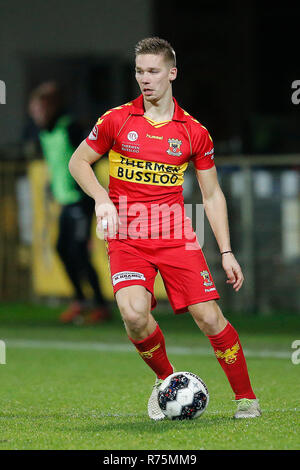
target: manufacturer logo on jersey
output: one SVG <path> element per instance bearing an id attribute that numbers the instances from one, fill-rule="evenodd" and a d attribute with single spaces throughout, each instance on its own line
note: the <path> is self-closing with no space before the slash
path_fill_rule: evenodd
<path id="1" fill-rule="evenodd" d="M 147 133 L 146 136 L 148 138 L 160 140 L 163 140 L 163 136 L 151 135 Z"/>
<path id="2" fill-rule="evenodd" d="M 138 133 L 135 131 L 130 131 L 127 136 L 128 140 L 134 142 L 132 141 L 136 141 L 138 138 Z"/>
<path id="3" fill-rule="evenodd" d="M 170 155 L 175 156 L 181 156 L 182 154 L 182 152 L 180 152 L 180 147 L 182 143 L 182 141 L 177 139 L 171 138 L 169 140 L 168 138 L 169 147 L 166 152 Z"/>
<path id="4" fill-rule="evenodd" d="M 213 285 L 213 283 L 210 279 L 209 272 L 206 270 L 205 270 L 200 273 L 203 278 L 204 282 L 203 283 L 204 286 L 208 287 Z"/>
<path id="5" fill-rule="evenodd" d="M 92 140 L 97 140 L 98 136 L 98 129 L 97 125 L 95 125 L 89 135 L 89 139 Z"/>

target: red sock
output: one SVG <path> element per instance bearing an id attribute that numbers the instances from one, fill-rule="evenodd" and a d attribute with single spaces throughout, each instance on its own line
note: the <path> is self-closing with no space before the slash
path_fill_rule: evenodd
<path id="1" fill-rule="evenodd" d="M 224 329 L 218 335 L 208 335 L 209 340 L 215 352 L 216 356 L 228 379 L 237 400 L 243 398 L 255 399 L 256 397 L 252 389 L 248 373 L 247 366 L 240 340 L 237 332 L 229 322 Z"/>
<path id="2" fill-rule="evenodd" d="M 144 339 L 139 341 L 134 340 L 129 337 L 130 340 L 135 346 L 143 360 L 150 366 L 157 376 L 157 377 L 161 379 L 165 379 L 169 375 L 173 373 L 173 369 L 168 359 L 165 346 L 165 342 L 163 334 L 158 324 L 153 333 Z"/>

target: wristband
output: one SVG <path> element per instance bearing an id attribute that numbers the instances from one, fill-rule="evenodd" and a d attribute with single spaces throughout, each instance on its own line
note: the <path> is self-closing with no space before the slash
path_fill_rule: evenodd
<path id="1" fill-rule="evenodd" d="M 232 252 L 230 249 L 229 251 L 225 251 L 220 253 L 222 255 L 228 253 L 232 253 Z"/>

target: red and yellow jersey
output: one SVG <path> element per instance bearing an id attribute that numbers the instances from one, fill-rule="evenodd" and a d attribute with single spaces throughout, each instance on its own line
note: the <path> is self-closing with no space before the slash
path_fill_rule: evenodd
<path id="1" fill-rule="evenodd" d="M 175 107 L 172 120 L 163 122 L 155 122 L 144 115 L 143 98 L 141 94 L 137 99 L 108 111 L 100 117 L 86 140 L 87 144 L 96 152 L 101 155 L 109 152 L 109 169 L 110 175 L 109 196 L 119 210 L 120 198 L 126 198 L 127 222 L 137 215 L 137 202 L 142 211 L 141 204 L 149 210 L 151 206 L 166 204 L 170 207 L 177 204 L 183 209 L 182 185 L 184 180 L 184 173 L 190 160 L 198 170 L 208 169 L 214 166 L 214 152 L 212 140 L 206 128 L 181 108 L 173 97 Z M 176 218 L 176 213 L 172 221 L 173 225 Z"/>

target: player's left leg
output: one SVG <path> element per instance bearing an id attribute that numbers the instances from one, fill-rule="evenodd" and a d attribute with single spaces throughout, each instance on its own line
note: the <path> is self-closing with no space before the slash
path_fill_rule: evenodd
<path id="1" fill-rule="evenodd" d="M 189 305 L 188 309 L 197 325 L 208 338 L 214 350 L 216 356 L 227 377 L 233 391 L 238 402 L 238 409 L 235 415 L 236 418 L 243 418 L 260 416 L 261 412 L 250 382 L 246 361 L 238 334 L 234 328 L 224 317 L 216 301 L 210 299 L 210 301 Z"/>

